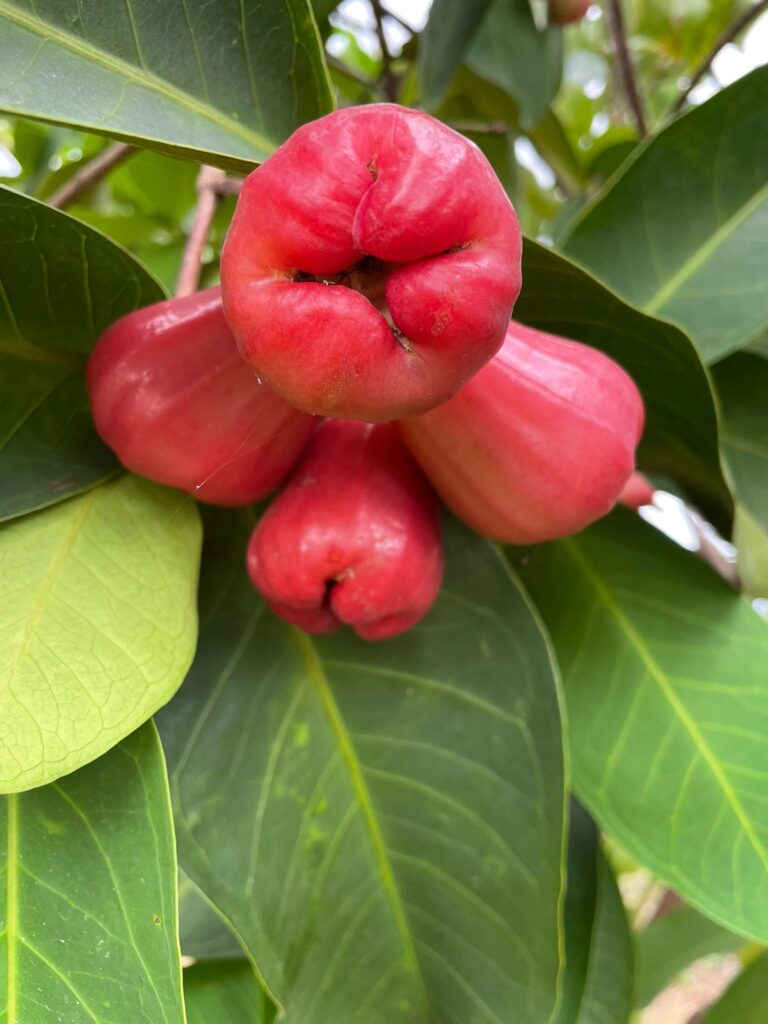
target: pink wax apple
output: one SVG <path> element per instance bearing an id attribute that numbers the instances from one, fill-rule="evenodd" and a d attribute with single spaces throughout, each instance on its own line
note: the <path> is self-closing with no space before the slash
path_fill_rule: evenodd
<path id="1" fill-rule="evenodd" d="M 243 363 L 223 314 L 220 289 L 215 288 L 183 298 L 161 302 L 124 316 L 107 329 L 96 344 L 88 363 L 87 380 L 96 428 L 102 439 L 112 448 L 125 467 L 157 482 L 182 489 L 200 500 L 224 506 L 246 505 L 265 496 L 281 482 L 298 458 L 317 421 L 297 411 L 257 381 L 252 371 Z"/>
<path id="2" fill-rule="evenodd" d="M 619 495 L 618 502 L 632 509 L 636 510 L 645 505 L 653 504 L 655 489 L 649 480 L 640 472 L 633 472 Z"/>
<path id="3" fill-rule="evenodd" d="M 391 425 L 372 425 L 351 421 L 327 420 L 313 437 L 303 457 L 280 494 L 272 502 L 252 534 L 247 556 L 248 570 L 254 585 L 279 616 L 311 633 L 329 632 L 346 623 L 366 640 L 380 640 L 400 633 L 417 623 L 431 607 L 439 591 L 443 569 L 438 500 Z"/>
<path id="4" fill-rule="evenodd" d="M 222 278 L 225 312 L 245 359 L 262 380 L 294 406 L 311 413 L 382 422 L 434 407 L 454 394 L 500 347 L 520 285 L 521 235 L 514 210 L 485 156 L 473 143 L 425 113 L 388 103 L 343 109 L 304 126 L 246 179 L 222 254 Z"/>
<path id="5" fill-rule="evenodd" d="M 402 436 L 441 497 L 460 519 L 487 536 L 515 544 L 530 544 L 574 533 L 611 510 L 634 467 L 634 452 L 643 430 L 644 414 L 641 397 L 632 380 L 618 364 L 591 347 L 512 322 L 502 350 L 448 403 L 426 414 L 404 420 L 399 425 Z"/>

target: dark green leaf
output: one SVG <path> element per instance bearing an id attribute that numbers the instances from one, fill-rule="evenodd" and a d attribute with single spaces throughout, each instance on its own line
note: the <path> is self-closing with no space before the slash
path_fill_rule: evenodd
<path id="1" fill-rule="evenodd" d="M 119 316 L 164 297 L 161 287 L 128 253 L 91 228 L 26 196 L 0 187 L 0 520 L 39 508 L 93 486 L 114 472 L 117 464 L 109 451 L 101 444 L 92 427 L 83 377 L 84 361 L 80 354 L 88 351 L 101 331 Z"/>
<path id="2" fill-rule="evenodd" d="M 165 766 L 154 726 L 147 725 L 97 761 L 56 783 L 0 800 L 0 872 L 3 876 L 0 892 L 0 1017 L 11 1024 L 183 1024 L 176 910 L 176 864 Z"/>
<path id="3" fill-rule="evenodd" d="M 714 954 L 737 951 L 745 945 L 745 940 L 705 917 L 690 907 L 682 906 L 672 911 L 654 922 L 636 937 L 636 1005 L 641 1007 L 646 1005 L 684 970 L 698 959 Z"/>
<path id="4" fill-rule="evenodd" d="M 327 112 L 331 106 L 330 88 L 309 0 L 273 0 L 268 4 L 243 4 L 237 0 L 168 0 L 164 3 L 82 4 L 77 0 L 63 0 L 34 7 L 24 0 L 0 0 L 0 109 L 43 120 L 69 124 L 223 166 L 247 167 L 264 158 L 300 124 Z"/>
<path id="5" fill-rule="evenodd" d="M 366 645 L 349 631 L 314 639 L 284 625 L 268 613 L 250 586 L 242 564 L 248 524 L 223 514 L 212 521 L 202 585 L 202 637 L 196 662 L 179 696 L 160 716 L 164 742 L 170 758 L 180 855 L 184 869 L 234 925 L 275 998 L 285 1007 L 287 1024 L 421 1024 L 428 1019 L 447 1024 L 490 1024 L 515 1018 L 516 1024 L 545 1024 L 553 1014 L 557 987 L 564 806 L 560 724 L 553 668 L 539 625 L 496 549 L 452 523 L 447 530 L 448 571 L 444 592 L 423 624 L 393 641 Z"/>
<path id="6" fill-rule="evenodd" d="M 768 822 L 766 740 L 768 733 L 768 626 L 709 568 L 624 509 L 578 536 L 536 550 L 525 575 L 552 635 L 564 676 L 571 734 L 575 791 L 606 830 L 634 857 L 702 911 L 733 930 L 765 942 L 768 937 Z"/>
<path id="7" fill-rule="evenodd" d="M 764 953 L 747 968 L 733 983 L 719 1002 L 704 1016 L 702 1024 L 763 1024 L 768 1018 L 768 953 Z"/>
<path id="8" fill-rule="evenodd" d="M 702 355 L 709 363 L 744 345 L 765 329 L 768 318 L 768 291 L 765 287 L 764 222 L 768 212 L 768 68 L 760 68 L 716 95 L 713 99 L 680 118 L 637 150 L 618 177 L 611 180 L 576 221 L 566 245 L 568 253 L 591 268 L 621 294 L 648 313 L 679 323 L 691 336 Z"/>
<path id="9" fill-rule="evenodd" d="M 180 685 L 194 653 L 196 634 L 195 594 L 201 532 L 195 503 L 182 495 L 128 475 L 84 495 L 0 525 L 0 792 L 14 792 L 47 783 L 92 761 L 145 721 Z"/>
<path id="10" fill-rule="evenodd" d="M 179 908 L 181 949 L 183 954 L 201 960 L 237 959 L 243 957 L 244 953 L 240 944 L 231 930 L 191 880 L 181 871 L 179 881 Z"/>
<path id="11" fill-rule="evenodd" d="M 539 29 L 534 22 L 529 0 L 493 0 L 492 6 L 473 38 L 466 59 L 469 68 L 507 92 L 517 105 L 522 126 L 527 129 L 533 128 L 541 119 L 556 96 L 560 83 L 562 67 L 562 33 L 556 29 Z M 472 9 L 475 4 L 465 4 Z"/>
<path id="12" fill-rule="evenodd" d="M 558 1024 L 627 1024 L 632 1006 L 632 945 L 625 910 L 611 869 L 600 848 L 598 830 L 587 813 L 573 800 L 571 806 L 565 918 L 566 965 Z"/>
<path id="13" fill-rule="evenodd" d="M 259 983 L 251 963 L 242 959 L 197 964 L 184 970 L 184 990 L 187 1014 L 187 1024 L 266 1024 L 274 1018 L 273 1010 Z"/>
<path id="14" fill-rule="evenodd" d="M 540 329 L 569 337 L 601 349 L 625 367 L 642 392 L 646 408 L 646 427 L 639 451 L 639 463 L 643 469 L 668 475 L 685 486 L 712 519 L 725 530 L 731 514 L 731 501 L 721 470 L 719 458 L 717 414 L 708 376 L 688 338 L 676 328 L 637 312 L 590 275 L 559 254 L 526 239 L 523 262 L 523 290 L 514 312 L 515 318 Z"/>
<path id="15" fill-rule="evenodd" d="M 744 352 L 733 355 L 714 368 L 714 378 L 721 406 L 723 423 L 721 433 L 725 454 L 737 497 L 764 528 L 768 527 L 768 359 L 757 353 Z"/>
<path id="16" fill-rule="evenodd" d="M 434 108 L 440 103 L 461 63 L 473 37 L 490 7 L 493 0 L 473 0 L 472 4 L 464 0 L 433 0 L 428 21 L 419 38 L 418 65 L 424 103 L 429 108 Z"/>

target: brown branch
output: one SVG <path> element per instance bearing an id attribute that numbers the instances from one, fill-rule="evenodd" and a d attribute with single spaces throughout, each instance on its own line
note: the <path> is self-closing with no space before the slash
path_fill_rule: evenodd
<path id="1" fill-rule="evenodd" d="M 627 101 L 632 112 L 640 137 L 644 138 L 647 134 L 647 125 L 643 106 L 637 86 L 631 56 L 628 48 L 621 4 L 621 0 L 606 0 L 606 11 L 609 28 L 613 42 L 622 82 Z"/>
<path id="2" fill-rule="evenodd" d="M 48 200 L 48 205 L 57 209 L 64 209 L 83 194 L 89 190 L 113 169 L 137 151 L 133 146 L 123 143 L 115 143 L 108 146 L 93 159 L 89 161 L 81 168 L 60 188 L 52 194 Z"/>
<path id="3" fill-rule="evenodd" d="M 212 186 L 218 196 L 222 198 L 227 197 L 238 196 L 242 189 L 244 179 L 235 177 L 226 176 Z"/>
<path id="4" fill-rule="evenodd" d="M 397 102 L 398 84 L 397 79 L 392 70 L 391 56 L 386 39 L 384 28 L 384 11 L 379 0 L 370 0 L 376 23 L 376 33 L 382 53 L 383 71 L 383 79 L 385 91 L 389 102 Z"/>
<path id="5" fill-rule="evenodd" d="M 177 297 L 185 297 L 194 293 L 198 287 L 201 271 L 203 252 L 208 239 L 212 223 L 220 198 L 220 188 L 223 182 L 227 180 L 225 172 L 218 168 L 205 165 L 199 171 L 196 185 L 198 194 L 198 199 L 193 222 L 185 247 L 175 293 Z"/>
<path id="6" fill-rule="evenodd" d="M 748 9 L 722 32 L 704 59 L 692 75 L 687 85 L 675 102 L 670 111 L 670 116 L 677 114 L 682 108 L 691 92 L 710 69 L 713 62 L 721 50 L 745 30 L 759 15 L 768 10 L 768 0 L 761 0 Z"/>

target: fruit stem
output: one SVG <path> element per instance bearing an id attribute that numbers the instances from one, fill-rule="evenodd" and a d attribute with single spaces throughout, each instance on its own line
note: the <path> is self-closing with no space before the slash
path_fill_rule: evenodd
<path id="1" fill-rule="evenodd" d="M 222 192 L 221 187 L 226 178 L 225 172 L 219 168 L 203 165 L 198 175 L 196 184 L 198 199 L 193 222 L 185 247 L 175 293 L 180 298 L 193 294 L 197 290 L 201 272 L 203 254 Z"/>

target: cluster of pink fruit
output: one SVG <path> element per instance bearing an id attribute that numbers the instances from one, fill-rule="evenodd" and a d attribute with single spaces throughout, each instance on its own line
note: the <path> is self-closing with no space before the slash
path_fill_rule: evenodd
<path id="1" fill-rule="evenodd" d="M 426 614 L 441 587 L 442 561 L 437 493 L 457 516 L 488 537 L 515 544 L 529 544 L 575 532 L 611 510 L 629 477 L 644 422 L 639 392 L 621 367 L 589 346 L 509 322 L 521 284 L 521 238 L 515 211 L 482 152 L 466 139 L 422 112 L 385 104 L 342 110 L 301 128 L 245 182 L 222 255 L 222 287 L 136 311 L 109 327 L 91 355 L 88 378 L 96 428 L 127 468 L 216 505 L 251 504 L 284 485 L 256 526 L 246 556 L 251 579 L 277 614 L 313 633 L 347 623 L 366 639 L 383 639 L 409 628 Z"/>

